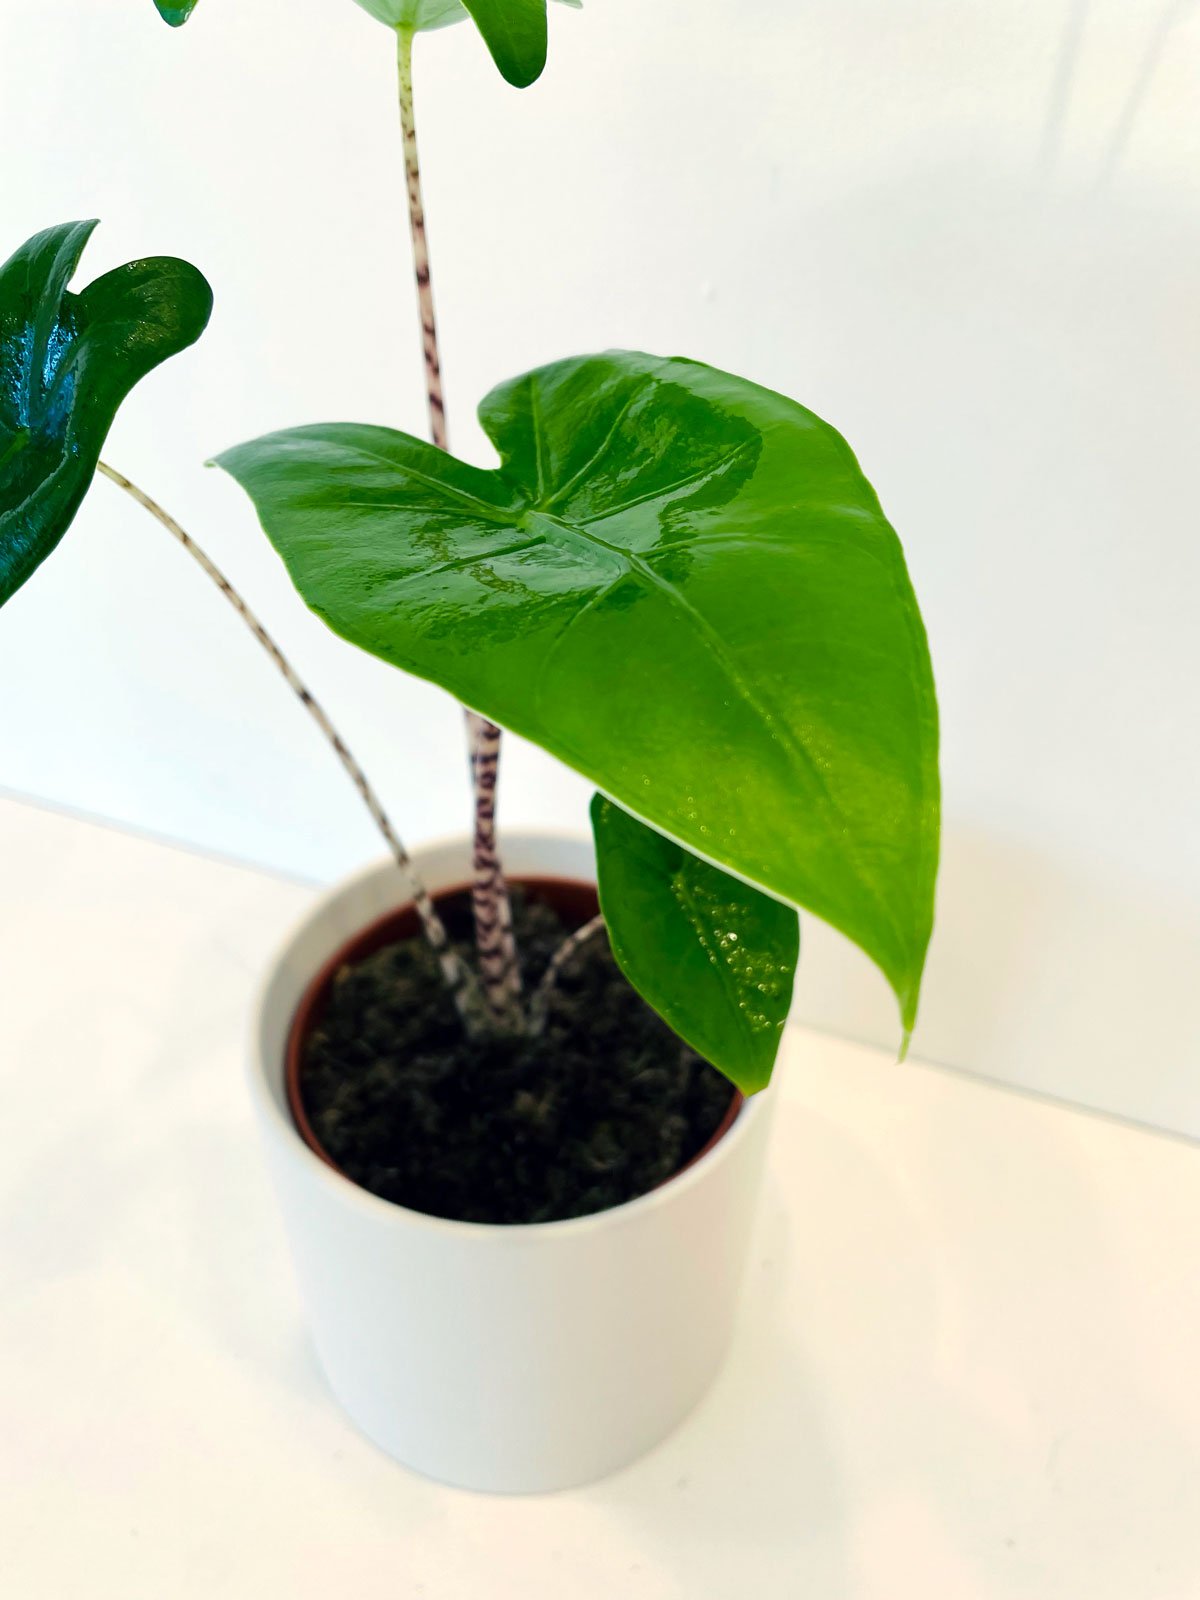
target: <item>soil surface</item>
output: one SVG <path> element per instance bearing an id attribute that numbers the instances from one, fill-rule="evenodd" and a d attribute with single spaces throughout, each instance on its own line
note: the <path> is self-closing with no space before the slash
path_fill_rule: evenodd
<path id="1" fill-rule="evenodd" d="M 453 1219 L 509 1224 L 542 1222 L 592 1214 L 650 1191 L 677 1171 L 709 1141 L 731 1103 L 731 1085 L 672 1032 L 621 976 L 602 931 L 585 944 L 561 974 L 542 1037 L 468 1043 L 428 948 L 420 938 L 394 943 L 339 971 L 303 1054 L 300 1083 L 304 1107 L 319 1142 L 344 1173 L 369 1191 L 415 1210 Z M 531 988 L 566 932 L 556 911 L 517 892 L 513 911 L 527 989 Z M 469 957 L 470 905 L 461 896 L 438 904 Z"/>

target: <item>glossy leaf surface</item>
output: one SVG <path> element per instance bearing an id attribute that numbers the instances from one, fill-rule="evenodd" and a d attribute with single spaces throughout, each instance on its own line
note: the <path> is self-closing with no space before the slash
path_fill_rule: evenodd
<path id="1" fill-rule="evenodd" d="M 0 604 L 9 599 L 60 541 L 90 486 L 103 444 L 119 406 L 136 383 L 161 362 L 196 341 L 211 312 L 211 293 L 203 275 L 185 262 L 167 258 L 137 261 L 105 274 L 78 295 L 66 291 L 95 223 L 89 221 L 52 228 L 27 241 L 0 269 Z"/>
<path id="2" fill-rule="evenodd" d="M 199 0 L 155 0 L 156 7 L 164 20 L 174 27 L 180 26 L 189 19 Z"/>
<path id="3" fill-rule="evenodd" d="M 498 471 L 479 470 L 391 429 L 332 424 L 287 431 L 229 451 L 220 461 L 247 489 L 303 597 L 338 632 L 388 661 L 442 685 L 465 703 L 549 750 L 638 817 L 747 880 L 826 919 L 872 956 L 890 979 L 911 1028 L 931 923 L 938 845 L 937 715 L 927 643 L 898 542 L 843 438 L 799 404 L 739 378 L 686 360 L 616 352 L 555 363 L 496 388 L 479 413 L 502 458 Z"/>
<path id="4" fill-rule="evenodd" d="M 614 955 L 625 976 L 676 1033 L 749 1095 L 769 1083 L 789 1007 L 799 951 L 799 922 L 795 911 L 706 862 L 598 795 L 590 808 L 597 851 L 599 897 Z"/>

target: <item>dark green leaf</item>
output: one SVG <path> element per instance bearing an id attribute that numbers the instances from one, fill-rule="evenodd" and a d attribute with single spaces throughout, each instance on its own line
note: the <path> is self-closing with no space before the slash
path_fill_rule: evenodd
<path id="1" fill-rule="evenodd" d="M 795 911 L 705 862 L 599 795 L 590 808 L 597 850 L 600 901 L 614 955 L 626 977 L 675 1032 L 749 1095 L 769 1082 L 790 1003 L 799 950 L 799 924 Z"/>
<path id="2" fill-rule="evenodd" d="M 843 438 L 809 411 L 774 392 L 694 362 L 613 351 L 556 363 L 499 387 L 482 404 L 480 418 L 503 458 L 499 471 L 478 470 L 391 429 L 331 424 L 280 433 L 230 451 L 220 461 L 249 491 L 302 596 L 338 632 L 388 661 L 443 685 L 465 703 L 558 755 L 631 813 L 749 881 L 828 920 L 873 957 L 896 989 L 906 1029 L 912 1025 L 931 926 L 938 846 L 937 714 L 927 643 L 898 542 Z"/>
<path id="3" fill-rule="evenodd" d="M 154 0 L 160 14 L 172 27 L 179 27 L 189 19 L 199 0 Z"/>
<path id="4" fill-rule="evenodd" d="M 211 309 L 211 292 L 201 273 L 183 261 L 163 258 L 133 262 L 104 275 L 77 296 L 66 291 L 95 222 L 89 221 L 52 228 L 28 241 L 0 269 L 0 604 L 4 603 L 58 544 L 85 496 L 116 411 L 134 385 L 160 363 L 194 342 L 205 328 Z"/>
<path id="5" fill-rule="evenodd" d="M 502 76 L 515 87 L 525 88 L 539 77 L 546 64 L 548 39 L 547 26 L 547 0 L 462 0 L 475 22 Z"/>

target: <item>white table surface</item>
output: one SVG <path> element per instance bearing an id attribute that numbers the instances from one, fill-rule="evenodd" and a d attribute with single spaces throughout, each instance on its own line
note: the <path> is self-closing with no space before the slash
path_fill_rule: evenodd
<path id="1" fill-rule="evenodd" d="M 830 1039 L 793 1035 L 766 1193 L 736 1349 L 714 1392 L 671 1439 L 634 1467 L 595 1487 L 551 1497 L 495 1499 L 435 1487 L 400 1469 L 352 1431 L 327 1393 L 303 1333 L 278 1216 L 259 1160 L 242 1081 L 242 1042 L 250 996 L 267 955 L 313 892 L 293 883 L 12 801 L 0 801 L 0 1101 L 6 1138 L 0 1173 L 0 1593 L 8 1600 L 305 1600 L 308 1596 L 448 1600 L 963 1600 L 1013 1596 L 1079 1600 L 1193 1600 L 1200 1595 L 1200 1160 L 1195 1147 Z"/>

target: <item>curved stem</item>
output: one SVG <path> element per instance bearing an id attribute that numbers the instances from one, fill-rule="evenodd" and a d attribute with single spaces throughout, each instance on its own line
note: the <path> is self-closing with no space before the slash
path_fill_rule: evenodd
<path id="1" fill-rule="evenodd" d="M 266 629 L 218 567 L 171 515 L 123 474 L 101 460 L 97 470 L 127 494 L 155 518 L 194 559 L 242 618 L 319 728 L 347 772 L 406 879 L 427 941 L 436 955 L 460 1016 L 471 1025 L 480 1005 L 474 978 L 451 947 L 446 929 L 426 889 L 417 876 L 407 851 L 396 833 L 382 805 L 358 763 L 325 712 Z"/>
<path id="2" fill-rule="evenodd" d="M 547 966 L 530 1001 L 529 1012 L 529 1032 L 536 1036 L 544 1030 L 547 1020 L 549 1002 L 563 968 L 580 948 L 605 927 L 604 917 L 599 913 L 564 940 L 555 952 Z"/>
<path id="3" fill-rule="evenodd" d="M 502 730 L 481 715 L 465 711 L 475 807 L 472 896 L 479 966 L 492 1023 L 502 1031 L 520 1031 L 523 1023 L 519 998 L 523 984 L 513 931 L 511 906 L 497 846 L 494 806 Z M 413 30 L 399 27 L 397 51 L 400 117 L 403 139 L 409 220 L 422 336 L 430 437 L 437 449 L 448 450 L 448 434 L 416 130 L 412 74 Z"/>

